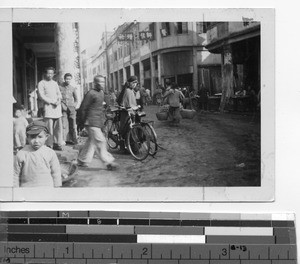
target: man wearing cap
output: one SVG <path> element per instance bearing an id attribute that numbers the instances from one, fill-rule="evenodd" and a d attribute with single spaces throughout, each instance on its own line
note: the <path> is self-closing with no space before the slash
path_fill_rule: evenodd
<path id="1" fill-rule="evenodd" d="M 116 169 L 117 165 L 114 161 L 114 157 L 107 151 L 107 146 L 106 139 L 102 132 L 104 125 L 105 120 L 104 105 L 104 93 L 105 79 L 102 75 L 98 75 L 94 77 L 94 88 L 89 91 L 85 96 L 81 104 L 79 111 L 79 127 L 83 124 L 87 127 L 88 133 L 88 138 L 85 144 L 79 154 L 78 159 L 78 165 L 80 166 L 87 167 L 90 162 L 92 161 L 95 150 L 99 157 L 106 166 L 108 170 Z"/>
<path id="2" fill-rule="evenodd" d="M 45 145 L 47 139 L 49 135 L 49 131 L 47 126 L 45 122 L 41 121 L 35 121 L 26 127 L 26 132 L 29 143 L 29 145 L 27 145 L 16 154 L 14 161 L 14 187 L 58 187 L 62 186 L 61 170 L 59 162 L 55 151 Z"/>

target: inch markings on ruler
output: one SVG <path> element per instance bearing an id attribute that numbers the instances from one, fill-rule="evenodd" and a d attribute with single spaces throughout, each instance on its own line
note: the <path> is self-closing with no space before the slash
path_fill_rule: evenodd
<path id="1" fill-rule="evenodd" d="M 1 242 L 0 246 L 3 253 L 6 257 L 19 258 L 49 258 L 72 259 L 90 258 L 93 259 L 116 259 L 120 258 L 127 259 L 138 259 L 142 258 L 157 259 L 188 259 L 192 260 L 203 259 L 240 259 L 247 260 L 251 259 L 278 260 L 292 260 L 296 259 L 296 245 L 229 245 L 225 244 L 221 245 L 199 245 L 195 244 L 191 245 L 185 244 L 136 244 L 116 243 L 112 244 L 100 243 L 73 243 L 72 245 L 64 243 L 58 243 L 20 242 Z M 34 253 L 35 246 L 38 251 L 36 255 Z M 53 255 L 48 253 L 52 251 Z"/>
<path id="2" fill-rule="evenodd" d="M 0 225 L 0 263 L 28 264 L 33 263 L 82 264 L 103 264 L 107 263 L 130 264 L 231 264 L 293 264 L 297 263 L 296 234 L 294 219 L 291 215 L 278 214 L 274 216 L 265 214 L 260 217 L 258 214 L 253 215 L 227 214 L 195 214 L 165 213 L 127 212 L 97 212 L 66 211 L 62 212 L 10 212 L 2 214 Z"/>

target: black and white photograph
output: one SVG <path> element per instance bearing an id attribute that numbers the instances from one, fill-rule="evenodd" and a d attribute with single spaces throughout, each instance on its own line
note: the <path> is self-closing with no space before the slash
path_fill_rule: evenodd
<path id="1" fill-rule="evenodd" d="M 145 186 L 155 197 L 155 189 L 163 187 L 181 189 L 207 189 L 221 187 L 225 190 L 232 188 L 243 193 L 243 188 L 269 188 L 271 194 L 274 184 L 273 164 L 267 165 L 273 145 L 265 150 L 264 137 L 268 133 L 272 139 L 273 132 L 263 132 L 266 119 L 272 115 L 272 103 L 274 76 L 272 69 L 266 74 L 266 66 L 272 65 L 273 60 L 267 62 L 263 59 L 268 46 L 274 47 L 272 31 L 266 32 L 266 27 L 274 28 L 274 14 L 271 9 L 237 9 L 231 10 L 187 9 L 180 15 L 172 9 L 166 17 L 158 17 L 155 9 L 129 9 L 83 10 L 85 19 L 75 19 L 80 10 L 50 11 L 58 16 L 58 20 L 47 15 L 44 20 L 42 10 L 24 9 L 14 13 L 11 25 L 12 78 L 11 82 L 12 104 L 12 142 L 10 151 L 13 155 L 11 182 L 13 190 L 23 189 L 33 191 L 40 188 L 60 189 L 97 188 L 138 189 Z M 263 181 L 267 178 L 269 185 L 265 187 Z M 28 20 L 31 11 L 34 17 Z"/>

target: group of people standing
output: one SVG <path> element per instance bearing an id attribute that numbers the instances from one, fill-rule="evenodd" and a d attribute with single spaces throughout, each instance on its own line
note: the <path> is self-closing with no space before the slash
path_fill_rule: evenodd
<path id="1" fill-rule="evenodd" d="M 77 166 L 88 167 L 93 158 L 95 151 L 108 170 L 113 170 L 119 167 L 112 154 L 108 152 L 106 139 L 103 132 L 105 119 L 105 111 L 106 103 L 104 89 L 105 91 L 105 77 L 98 75 L 94 77 L 94 85 L 92 89 L 86 93 L 80 106 L 77 112 L 78 116 L 76 125 L 76 106 L 78 102 L 75 89 L 70 83 L 73 76 L 69 73 L 64 74 L 64 83 L 60 86 L 53 80 L 54 74 L 54 68 L 50 67 L 45 70 L 45 78 L 38 83 L 38 93 L 39 97 L 43 102 L 43 114 L 44 120 L 37 120 L 25 123 L 23 119 L 18 120 L 19 125 L 24 131 L 25 140 L 22 138 L 24 146 L 16 153 L 14 163 L 14 187 L 58 187 L 62 186 L 62 179 L 61 170 L 58 158 L 54 150 L 61 150 L 64 143 L 64 139 L 63 130 L 64 126 L 63 117 L 69 120 L 70 143 L 77 144 L 76 127 L 86 129 L 88 133 L 88 137 L 85 143 L 80 150 L 77 160 Z M 131 76 L 124 85 L 120 93 L 116 98 L 116 102 L 125 109 L 120 115 L 120 134 L 126 135 L 127 122 L 132 110 L 138 108 L 138 104 L 136 96 L 138 91 L 142 95 L 138 82 L 137 76 Z M 27 146 L 25 144 L 27 136 Z M 21 114 L 16 112 L 17 115 Z"/>
<path id="2" fill-rule="evenodd" d="M 57 82 L 53 80 L 55 68 L 50 67 L 45 70 L 45 76 L 44 80 L 40 81 L 38 85 L 38 95 L 43 104 L 43 114 L 44 120 L 49 130 L 50 135 L 46 144 L 55 150 L 62 150 L 63 145 L 66 143 L 77 144 L 76 119 L 76 107 L 78 100 L 75 87 L 71 85 L 72 76 L 69 72 L 64 75 L 64 82 L 59 86 Z M 69 131 L 68 135 L 65 131 Z"/>
<path id="3" fill-rule="evenodd" d="M 53 79 L 55 70 L 52 66 L 45 69 L 44 79 L 39 82 L 37 88 L 38 99 L 42 104 L 42 115 L 49 131 L 49 136 L 46 143 L 47 146 L 56 150 L 62 150 L 63 145 L 67 143 L 73 144 L 77 144 L 76 117 L 76 107 L 78 100 L 75 87 L 71 85 L 72 76 L 69 72 L 64 75 L 64 82 L 60 85 L 55 81 Z M 32 118 L 29 120 L 24 119 L 25 113 L 21 114 L 22 110 L 24 113 L 24 108 L 17 103 L 14 106 L 14 146 L 16 150 L 19 150 L 26 145 L 26 128 Z"/>
<path id="4" fill-rule="evenodd" d="M 62 150 L 62 147 L 66 141 L 73 144 L 77 144 L 76 123 L 76 106 L 78 101 L 75 88 L 70 84 L 73 76 L 69 73 L 64 74 L 64 83 L 59 86 L 57 82 L 53 80 L 55 69 L 49 66 L 45 71 L 44 79 L 39 82 L 37 90 L 39 100 L 43 102 L 43 120 L 33 120 L 33 118 L 25 118 L 21 111 L 18 103 L 14 104 L 14 141 L 17 152 L 14 159 L 14 187 L 58 187 L 62 186 L 62 179 L 60 163 L 54 150 Z M 68 138 L 64 130 L 68 125 L 70 137 Z"/>
<path id="5" fill-rule="evenodd" d="M 74 89 L 70 86 L 69 81 L 72 76 L 68 74 L 65 75 L 65 82 L 64 86 L 60 88 L 57 83 L 53 80 L 54 68 L 46 68 L 45 79 L 38 84 L 38 90 L 40 97 L 44 102 L 44 121 L 36 120 L 29 124 L 24 124 L 28 144 L 17 152 L 14 161 L 14 187 L 58 187 L 62 186 L 62 178 L 60 165 L 56 154 L 53 150 L 60 150 L 62 143 L 62 117 L 66 111 L 65 115 L 74 119 L 74 125 L 76 121 L 74 110 L 77 100 Z M 87 128 L 88 134 L 88 138 L 79 153 L 77 162 L 79 166 L 87 167 L 93 158 L 95 151 L 100 159 L 106 166 L 108 170 L 112 170 L 118 167 L 114 157 L 107 150 L 106 139 L 102 131 L 105 122 L 104 105 L 105 97 L 104 93 L 105 83 L 105 78 L 99 75 L 94 77 L 94 87 L 85 96 L 79 108 L 78 126 Z M 130 89 L 124 89 L 123 96 L 121 102 L 125 107 L 132 106 L 136 106 L 136 101 L 135 96 L 132 90 L 137 84 L 137 77 L 133 77 L 128 82 Z"/>
<path id="6" fill-rule="evenodd" d="M 154 104 L 160 104 L 158 105 L 165 104 L 166 102 L 166 94 L 171 87 L 171 86 L 175 86 L 178 91 L 181 92 L 184 97 L 183 103 L 182 104 L 183 108 L 187 108 L 188 104 L 190 104 L 190 100 L 188 99 L 192 98 L 197 97 L 198 99 L 200 109 L 204 110 L 208 110 L 208 102 L 209 92 L 207 88 L 202 84 L 201 83 L 200 87 L 197 92 L 197 94 L 193 87 L 186 86 L 188 87 L 180 87 L 174 82 L 172 83 L 168 78 L 165 82 L 165 87 L 163 87 L 159 85 L 155 91 L 153 97 Z"/>

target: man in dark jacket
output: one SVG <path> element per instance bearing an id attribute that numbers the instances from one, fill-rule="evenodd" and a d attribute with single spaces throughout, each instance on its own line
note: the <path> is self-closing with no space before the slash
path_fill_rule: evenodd
<path id="1" fill-rule="evenodd" d="M 104 111 L 104 93 L 103 89 L 105 85 L 105 79 L 102 75 L 98 75 L 94 77 L 94 89 L 90 90 L 85 96 L 81 104 L 79 112 L 80 115 L 79 122 L 87 127 L 88 133 L 88 138 L 85 144 L 79 154 L 78 159 L 78 165 L 80 166 L 87 167 L 90 162 L 92 161 L 95 151 L 104 164 L 106 165 L 108 170 L 111 170 L 117 167 L 117 165 L 114 161 L 114 157 L 107 151 L 106 139 L 102 132 L 102 128 L 104 127 L 105 116 Z"/>

